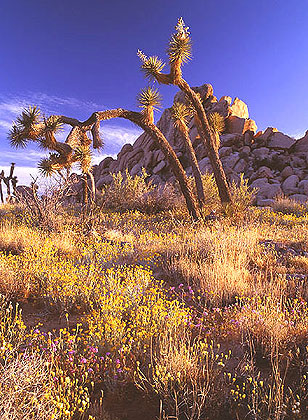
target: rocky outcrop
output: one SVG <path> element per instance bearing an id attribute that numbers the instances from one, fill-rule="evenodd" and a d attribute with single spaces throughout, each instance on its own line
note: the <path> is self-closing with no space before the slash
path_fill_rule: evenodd
<path id="1" fill-rule="evenodd" d="M 207 113 L 218 112 L 225 118 L 225 131 L 220 137 L 220 148 L 219 153 L 227 176 L 230 181 L 239 181 L 241 172 L 248 179 L 252 187 L 258 188 L 257 199 L 257 205 L 271 205 L 275 196 L 283 194 L 301 202 L 308 200 L 308 131 L 302 139 L 297 140 L 280 132 L 276 128 L 269 127 L 263 132 L 256 133 L 257 129 L 256 123 L 249 118 L 248 107 L 244 102 L 237 98 L 232 101 L 231 97 L 224 96 L 218 101 L 214 95 L 212 85 L 207 84 L 193 89 L 199 94 Z M 155 183 L 174 182 L 174 177 L 163 154 L 157 145 L 147 134 L 143 133 L 132 145 L 128 144 L 123 147 L 115 159 L 108 157 L 94 167 L 93 172 L 98 190 L 102 189 L 103 185 L 111 182 L 113 173 L 128 170 L 133 175 L 140 173 L 143 167 Z M 165 109 L 157 124 L 172 146 L 188 175 L 192 174 L 181 135 L 175 128 L 171 120 L 170 109 Z M 200 168 L 203 173 L 212 171 L 211 165 L 205 149 L 201 142 L 193 119 L 189 122 L 190 136 L 196 153 Z M 175 96 L 174 101 L 185 102 L 186 98 L 182 92 L 178 92 Z"/>

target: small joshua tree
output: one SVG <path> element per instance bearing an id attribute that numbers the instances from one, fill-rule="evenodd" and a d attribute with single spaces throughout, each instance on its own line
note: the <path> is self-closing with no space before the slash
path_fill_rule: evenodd
<path id="1" fill-rule="evenodd" d="M 91 180 L 92 192 L 92 199 L 95 200 L 95 187 L 93 175 L 91 171 L 91 147 L 92 140 L 88 137 L 87 132 L 91 129 L 94 148 L 102 148 L 102 142 L 99 135 L 97 124 L 93 123 L 87 126 L 81 126 L 78 120 L 52 115 L 48 117 L 41 117 L 39 107 L 31 107 L 24 109 L 14 124 L 9 134 L 9 138 L 13 147 L 18 147 L 25 148 L 29 141 L 36 142 L 42 148 L 50 152 L 48 158 L 44 158 L 39 162 L 38 166 L 41 172 L 45 176 L 50 176 L 65 169 L 68 171 L 74 162 L 79 162 L 83 174 L 84 186 L 84 203 L 87 204 L 88 200 L 88 176 Z M 64 143 L 57 141 L 55 134 L 62 129 L 63 124 L 67 124 L 73 127 Z"/>
<path id="2" fill-rule="evenodd" d="M 176 32 L 171 36 L 168 47 L 167 52 L 169 59 L 170 73 L 163 73 L 165 63 L 156 56 L 148 57 L 138 49 L 138 55 L 142 63 L 141 67 L 148 79 L 155 80 L 159 83 L 177 85 L 186 95 L 187 99 L 193 108 L 195 113 L 194 117 L 200 137 L 207 150 L 214 174 L 222 204 L 231 203 L 231 197 L 230 192 L 224 171 L 218 154 L 217 139 L 218 134 L 210 123 L 199 96 L 182 76 L 182 65 L 191 59 L 191 42 L 188 27 L 186 27 L 182 18 L 180 18 L 175 28 Z"/>
<path id="3" fill-rule="evenodd" d="M 4 203 L 4 199 L 2 187 L 2 182 L 6 185 L 7 193 L 7 201 L 10 201 L 11 197 L 11 186 L 12 188 L 13 193 L 15 193 L 16 187 L 18 182 L 17 177 L 13 175 L 15 167 L 15 163 L 11 163 L 11 165 L 10 172 L 8 176 L 5 176 L 4 171 L 3 169 L 0 173 L 0 199 L 2 203 Z"/>

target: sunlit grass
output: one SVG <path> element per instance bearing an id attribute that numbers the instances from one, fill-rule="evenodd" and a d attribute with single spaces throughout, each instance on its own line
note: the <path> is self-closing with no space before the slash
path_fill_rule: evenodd
<path id="1" fill-rule="evenodd" d="M 1 390 L 10 397 L 2 402 L 5 418 L 21 419 L 23 413 L 48 419 L 109 419 L 105 407 L 112 395 L 126 395 L 127 390 L 145 393 L 155 401 L 161 401 L 161 418 L 180 418 L 202 419 L 204 415 L 213 420 L 224 418 L 226 406 L 240 418 L 255 409 L 258 419 L 304 418 L 307 402 L 307 353 L 308 321 L 307 298 L 308 220 L 305 214 L 286 214 L 266 210 L 250 209 L 246 218 L 233 215 L 208 222 L 192 223 L 180 209 L 147 215 L 138 211 L 119 213 L 111 210 L 97 213 L 88 225 L 81 225 L 76 215 L 70 215 L 62 230 L 46 230 L 19 215 L 14 207 L 5 207 L 0 224 L 0 275 L 1 309 L 0 350 L 2 377 Z M 22 314 L 16 305 L 19 300 L 21 306 L 31 304 L 33 313 L 39 308 L 52 317 L 67 318 L 67 326 L 50 331 L 41 315 L 41 326 L 25 326 Z M 30 383 L 25 380 L 26 374 L 32 376 Z M 159 402 L 157 409 L 153 416 L 159 416 Z"/>

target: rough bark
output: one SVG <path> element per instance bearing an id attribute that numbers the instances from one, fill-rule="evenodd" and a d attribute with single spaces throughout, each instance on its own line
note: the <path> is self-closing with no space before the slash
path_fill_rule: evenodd
<path id="1" fill-rule="evenodd" d="M 91 199 L 92 203 L 95 203 L 96 199 L 96 190 L 94 177 L 92 173 L 93 172 L 88 172 L 88 175 L 90 179 L 91 185 Z"/>
<path id="2" fill-rule="evenodd" d="M 207 150 L 212 167 L 219 194 L 222 204 L 226 204 L 232 201 L 230 192 L 225 174 L 221 163 L 216 145 L 215 134 L 211 129 L 203 107 L 196 93 L 192 90 L 187 82 L 183 79 L 177 81 L 177 86 L 186 94 L 193 105 L 197 115 L 196 116 L 197 128 L 202 141 Z"/>
<path id="3" fill-rule="evenodd" d="M 85 173 L 82 175 L 83 183 L 83 202 L 84 208 L 87 208 L 88 204 L 88 186 L 87 179 L 88 181 L 87 173 Z"/>
<path id="4" fill-rule="evenodd" d="M 0 178 L 0 200 L 2 204 L 4 203 L 4 199 L 2 187 L 2 181 Z"/>
<path id="5" fill-rule="evenodd" d="M 204 204 L 205 200 L 205 196 L 204 191 L 202 180 L 202 176 L 193 146 L 189 136 L 188 129 L 185 123 L 179 122 L 179 129 L 182 134 L 185 144 L 186 149 L 190 162 L 192 169 L 193 174 L 195 181 L 198 200 L 200 208 L 202 208 Z"/>

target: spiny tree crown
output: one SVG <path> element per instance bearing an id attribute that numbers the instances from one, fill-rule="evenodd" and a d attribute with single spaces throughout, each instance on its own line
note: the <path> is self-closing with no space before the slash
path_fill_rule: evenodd
<path id="1" fill-rule="evenodd" d="M 63 125 L 60 121 L 60 120 L 59 116 L 53 115 L 52 115 L 48 117 L 44 117 L 44 132 L 51 131 L 54 133 L 56 133 L 63 130 Z"/>
<path id="2" fill-rule="evenodd" d="M 157 75 L 161 74 L 164 67 L 165 67 L 165 63 L 156 56 L 147 57 L 141 50 L 137 50 L 137 54 L 140 59 L 142 63 L 141 68 L 147 79 L 151 80 L 155 79 Z"/>
<path id="3" fill-rule="evenodd" d="M 43 158 L 39 161 L 38 166 L 40 172 L 43 176 L 48 177 L 52 176 L 54 174 L 58 171 L 62 169 L 62 166 L 58 164 L 60 157 L 60 155 L 56 153 L 50 153 L 48 158 Z"/>
<path id="4" fill-rule="evenodd" d="M 225 120 L 223 116 L 217 112 L 213 112 L 208 114 L 208 119 L 211 127 L 217 134 L 221 134 L 224 132 L 225 128 Z"/>
<path id="5" fill-rule="evenodd" d="M 77 148 L 76 149 L 74 155 L 75 160 L 79 162 L 79 164 L 80 168 L 83 173 L 87 173 L 90 172 L 91 168 L 92 160 L 92 154 L 91 150 L 88 146 L 84 145 Z"/>
<path id="6" fill-rule="evenodd" d="M 180 61 L 180 63 L 184 63 L 188 61 L 192 58 L 192 47 L 191 40 L 189 34 L 188 27 L 186 27 L 182 17 L 178 21 L 176 27 L 175 26 L 176 31 L 171 37 L 168 48 L 167 49 L 167 53 L 169 57 L 169 61 L 171 65 L 176 62 Z"/>
<path id="7" fill-rule="evenodd" d="M 34 124 L 38 123 L 40 120 L 40 111 L 38 107 L 36 106 L 29 106 L 28 108 L 23 110 L 21 114 L 18 118 L 17 118 L 15 126 L 16 125 L 20 128 L 29 129 Z"/>
<path id="8" fill-rule="evenodd" d="M 193 114 L 191 108 L 181 102 L 175 102 L 171 108 L 171 115 L 175 125 L 179 126 L 182 124 L 187 124 L 192 116 Z"/>
<path id="9" fill-rule="evenodd" d="M 21 114 L 16 120 L 11 129 L 8 135 L 10 141 L 12 146 L 17 148 L 19 147 L 24 148 L 29 140 L 36 141 L 40 142 L 44 148 L 43 140 L 45 136 L 51 133 L 55 133 L 62 129 L 62 125 L 59 120 L 60 117 L 53 115 L 49 117 L 41 117 L 40 109 L 36 106 L 30 106 L 23 110 Z"/>
<path id="10" fill-rule="evenodd" d="M 143 89 L 142 89 L 137 98 L 140 107 L 145 109 L 146 108 L 151 107 L 156 110 L 161 106 L 161 96 L 158 91 L 158 90 L 151 87 L 147 87 Z"/>
<path id="11" fill-rule="evenodd" d="M 91 139 L 87 136 L 86 129 L 81 128 L 77 125 L 74 126 L 67 138 L 65 143 L 57 141 L 55 134 L 63 128 L 61 116 L 52 115 L 48 117 L 41 116 L 39 108 L 30 106 L 28 109 L 24 109 L 13 125 L 8 136 L 13 147 L 26 147 L 28 141 L 33 141 L 37 143 L 39 147 L 45 150 L 51 151 L 48 157 L 41 159 L 38 165 L 40 172 L 45 176 L 50 176 L 64 168 L 69 169 L 74 162 L 79 162 L 81 169 L 86 172 L 89 172 L 91 167 L 91 149 L 90 151 Z M 102 144 L 99 134 L 99 121 L 97 118 L 91 129 L 93 137 L 93 146 L 98 149 Z"/>

